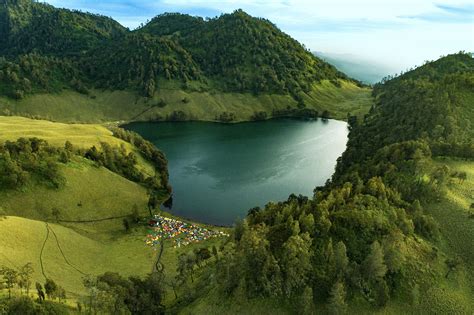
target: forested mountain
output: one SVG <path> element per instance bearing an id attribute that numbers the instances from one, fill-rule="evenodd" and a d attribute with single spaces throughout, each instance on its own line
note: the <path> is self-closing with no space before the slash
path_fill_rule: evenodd
<path id="1" fill-rule="evenodd" d="M 344 156 L 345 165 L 349 163 L 359 163 L 376 152 L 383 147 L 397 143 L 414 140 L 422 140 L 429 144 L 434 155 L 445 155 L 463 157 L 470 157 L 474 155 L 474 109 L 473 105 L 474 95 L 474 59 L 468 54 L 460 53 L 445 57 L 408 72 L 399 77 L 386 79 L 383 83 L 375 85 L 373 92 L 376 102 L 370 113 L 358 130 L 350 139 L 350 145 Z"/>
<path id="2" fill-rule="evenodd" d="M 215 78 L 223 84 L 221 88 L 238 91 L 291 93 L 295 95 L 301 92 L 310 92 L 312 84 L 324 79 L 333 80 L 348 78 L 332 66 L 315 57 L 296 41 L 282 32 L 268 20 L 253 18 L 240 9 L 231 14 L 225 14 L 219 17 L 204 21 L 200 18 L 194 18 L 179 14 L 167 14 L 157 17 L 139 31 L 159 35 L 167 35 L 175 39 L 190 52 L 203 71 L 211 78 Z"/>
<path id="3" fill-rule="evenodd" d="M 98 87 L 109 89 L 116 89 L 137 88 L 145 96 L 152 97 L 158 85 L 158 79 L 176 80 L 184 83 L 202 78 L 201 72 L 198 65 L 194 61 L 191 55 L 177 43 L 167 38 L 151 36 L 147 34 L 131 33 L 118 40 L 100 45 L 90 51 L 81 63 L 81 67 L 88 78 L 93 78 L 94 84 Z"/>
<path id="4" fill-rule="evenodd" d="M 84 53 L 101 42 L 123 35 L 127 30 L 117 22 L 107 17 L 82 12 L 56 8 L 48 4 L 34 2 L 30 0 L 1 0 L 0 5 L 0 54 L 7 55 L 16 55 L 34 52 L 61 57 L 77 56 Z"/>
<path id="5" fill-rule="evenodd" d="M 143 97 L 152 97 L 160 86 L 159 81 L 177 81 L 185 91 L 191 82 L 197 82 L 207 90 L 211 89 L 220 92 L 291 95 L 304 108 L 304 95 L 311 92 L 315 84 L 328 79 L 336 86 L 341 86 L 341 80 L 357 84 L 332 66 L 311 54 L 301 44 L 282 32 L 269 21 L 252 17 L 240 10 L 208 20 L 181 14 L 166 14 L 156 17 L 141 29 L 130 31 L 111 19 L 103 16 L 57 8 L 49 5 L 28 0 L 2 0 L 0 8 L 0 57 L 1 80 L 8 88 L 1 93 L 19 99 L 36 92 L 57 92 L 63 89 L 73 89 L 86 94 L 89 89 L 98 88 L 112 90 L 134 89 Z"/>
<path id="6" fill-rule="evenodd" d="M 466 288 L 448 281 L 451 271 L 469 267 L 472 262 L 465 252 L 457 252 L 465 258 L 451 256 L 439 248 L 443 243 L 438 224 L 425 208 L 443 197 L 451 176 L 463 180 L 465 176 L 434 160 L 433 155 L 474 157 L 472 138 L 473 88 L 474 70 L 471 56 L 462 53 L 451 55 L 378 85 L 374 92 L 378 102 L 362 122 L 353 117 L 349 119 L 351 129 L 347 151 L 339 161 L 335 175 L 325 186 L 316 188 L 314 198 L 292 195 L 286 202 L 270 203 L 263 209 L 251 209 L 246 219 L 236 227 L 234 238 L 216 269 L 205 281 L 210 281 L 216 272 L 219 296 L 231 299 L 248 298 L 282 298 L 292 302 L 298 313 L 311 313 L 315 302 L 323 313 L 344 314 L 349 304 L 351 313 L 364 313 L 390 305 L 389 313 L 404 312 L 390 304 L 391 299 L 401 299 L 415 313 L 428 309 L 443 313 L 468 313 L 472 308 L 472 283 Z M 450 150 L 438 151 L 439 144 L 450 146 Z M 461 152 L 452 149 L 460 146 L 467 149 Z M 196 299 L 207 298 L 194 292 Z M 441 288 L 447 288 L 443 296 L 439 295 Z"/>

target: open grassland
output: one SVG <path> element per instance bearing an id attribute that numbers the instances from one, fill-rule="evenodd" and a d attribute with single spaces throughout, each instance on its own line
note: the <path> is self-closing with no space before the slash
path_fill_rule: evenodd
<path id="1" fill-rule="evenodd" d="M 156 258 L 156 252 L 151 248 L 146 246 L 144 241 L 146 233 L 146 227 L 136 227 L 130 232 L 115 233 L 113 239 L 107 240 L 100 240 L 78 233 L 73 229 L 58 224 L 32 220 L 18 217 L 9 216 L 0 219 L 0 265 L 7 266 L 13 268 L 19 268 L 30 261 L 35 271 L 32 280 L 44 283 L 45 277 L 49 277 L 65 288 L 70 299 L 79 300 L 86 294 L 82 280 L 85 275 L 91 275 L 95 276 L 109 271 L 119 273 L 124 276 L 144 276 L 151 272 Z M 166 242 L 164 253 L 161 260 L 164 266 L 167 277 L 171 279 L 174 275 L 179 254 L 191 250 L 195 247 L 212 246 L 221 240 L 213 239 L 201 243 L 179 248 L 173 248 L 170 241 Z M 173 301 L 172 290 L 168 294 L 169 301 Z"/>
<path id="2" fill-rule="evenodd" d="M 18 101 L 10 99 L 4 97 L 0 98 L 0 112 L 24 116 L 35 116 L 54 121 L 95 123 L 114 121 L 153 120 L 165 119 L 175 111 L 185 112 L 187 120 L 196 120 L 213 121 L 224 112 L 233 113 L 235 117 L 235 122 L 250 120 L 254 113 L 264 111 L 270 119 L 274 110 L 285 110 L 289 108 L 297 108 L 297 103 L 290 95 L 270 94 L 254 95 L 250 93 L 224 93 L 211 90 L 201 90 L 197 89 L 182 90 L 179 83 L 163 81 L 152 98 L 138 97 L 134 91 L 110 91 L 92 90 L 89 96 L 70 91 L 64 91 L 58 94 L 40 94 L 32 95 Z M 314 85 L 311 91 L 303 98 L 307 108 L 318 110 L 320 114 L 325 110 L 329 111 L 332 118 L 341 119 L 346 119 L 347 113 L 361 115 L 366 114 L 372 104 L 371 89 L 358 87 L 352 83 L 341 81 L 341 87 L 337 87 L 328 81 L 324 81 Z"/>
<path id="3" fill-rule="evenodd" d="M 27 138 L 34 137 L 40 138 L 45 140 L 49 143 L 56 146 L 63 146 L 66 141 L 70 141 L 74 145 L 81 148 L 89 148 L 94 145 L 99 147 L 101 142 L 106 142 L 112 145 L 119 146 L 123 144 L 129 148 L 132 147 L 124 141 L 113 136 L 111 131 L 103 126 L 95 124 L 67 124 L 52 122 L 44 120 L 37 120 L 20 117 L 12 117 L 0 116 L 0 141 L 10 140 L 13 141 L 21 137 Z"/>
<path id="4" fill-rule="evenodd" d="M 52 219 L 51 211 L 54 207 L 60 210 L 59 220 L 94 220 L 113 217 L 123 216 L 131 214 L 134 205 L 146 212 L 146 204 L 148 200 L 147 192 L 145 188 L 118 175 L 103 167 L 97 167 L 90 161 L 76 156 L 73 161 L 65 165 L 61 165 L 61 172 L 66 179 L 66 183 L 64 187 L 57 189 L 52 189 L 37 185 L 33 185 L 20 191 L 0 191 L 1 206 L 6 214 L 19 216 L 42 220 Z"/>
<path id="5" fill-rule="evenodd" d="M 67 290 L 70 295 L 80 295 L 85 293 L 82 283 L 82 277 L 86 274 L 97 275 L 107 271 L 115 271 L 125 275 L 144 275 L 151 270 L 153 252 L 144 245 L 142 235 L 131 235 L 108 242 L 94 240 L 78 233 L 73 230 L 60 225 L 31 220 L 17 217 L 7 217 L 0 222 L 0 243 L 1 251 L 0 259 L 1 265 L 17 268 L 31 261 L 35 270 L 34 280 L 44 283 L 45 275 L 53 279 Z M 43 261 L 44 275 L 41 267 L 40 256 Z M 56 242 L 56 236 L 60 245 Z M 61 254 L 61 248 L 65 257 Z M 43 244 L 45 244 L 42 255 Z"/>

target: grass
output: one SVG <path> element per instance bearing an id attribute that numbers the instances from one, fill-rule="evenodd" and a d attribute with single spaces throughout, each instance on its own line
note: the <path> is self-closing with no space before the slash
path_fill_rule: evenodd
<path id="1" fill-rule="evenodd" d="M 57 208 L 61 211 L 60 220 L 91 220 L 118 216 L 129 215 L 132 211 L 132 206 L 137 205 L 139 209 L 145 209 L 148 199 L 147 192 L 145 188 L 118 175 L 102 167 L 97 167 L 88 160 L 76 157 L 73 162 L 61 166 L 61 172 L 67 180 L 65 187 L 56 190 L 36 185 L 30 186 L 21 191 L 0 191 L 1 205 L 6 214 L 19 216 L 42 220 L 52 219 L 51 214 L 51 208 Z"/>
<path id="2" fill-rule="evenodd" d="M 177 110 L 185 112 L 190 120 L 214 121 L 222 112 L 233 112 L 236 116 L 236 121 L 248 121 L 256 111 L 265 111 L 271 116 L 273 110 L 278 110 L 297 107 L 297 102 L 289 95 L 268 94 L 256 96 L 250 93 L 223 93 L 212 90 L 204 91 L 198 89 L 182 90 L 178 82 L 160 82 L 158 90 L 152 99 L 140 97 L 133 91 L 110 91 L 92 90 L 89 96 L 70 91 L 64 91 L 58 94 L 35 94 L 18 101 L 0 96 L 0 112 L 22 116 L 36 116 L 53 121 L 98 123 L 114 121 L 151 120 L 166 116 Z M 347 113 L 362 115 L 367 112 L 372 104 L 370 88 L 360 88 L 353 84 L 343 81 L 341 87 L 336 87 L 327 80 L 314 85 L 312 90 L 305 98 L 305 103 L 308 108 L 317 109 L 320 113 L 327 109 L 335 119 L 346 119 Z M 164 100 L 165 106 L 155 106 Z"/>
<path id="3" fill-rule="evenodd" d="M 124 276 L 144 276 L 152 271 L 156 253 L 152 248 L 146 246 L 144 242 L 146 231 L 146 227 L 136 227 L 129 233 L 116 231 L 111 239 L 97 239 L 90 235 L 87 236 L 77 232 L 72 228 L 53 223 L 46 224 L 45 222 L 12 216 L 7 216 L 0 220 L 0 266 L 4 265 L 13 268 L 19 268 L 26 263 L 31 262 L 35 271 L 32 280 L 44 283 L 46 276 L 52 279 L 65 288 L 68 293 L 69 299 L 80 300 L 86 293 L 82 284 L 83 274 L 98 275 L 109 271 L 119 273 Z M 171 246 L 171 242 L 167 241 L 162 259 L 165 268 L 166 274 L 169 279 L 174 276 L 178 257 L 180 253 L 191 250 L 195 247 L 209 246 L 220 243 L 220 239 L 212 239 L 203 242 L 176 249 Z M 42 258 L 45 275 L 43 275 L 41 266 L 40 255 Z M 168 291 L 168 301 L 172 300 L 172 292 Z M 44 243 L 44 253 L 40 253 Z M 54 236 L 53 231 L 56 235 L 58 242 Z M 49 225 L 49 237 L 47 230 Z"/>
<path id="4" fill-rule="evenodd" d="M 432 297 L 426 304 L 432 303 L 439 312 L 443 312 L 446 303 L 459 306 L 464 305 L 468 308 L 474 309 L 474 303 L 472 298 L 474 295 L 474 248 L 473 244 L 474 230 L 474 219 L 469 217 L 470 211 L 469 207 L 474 201 L 474 161 L 459 160 L 442 158 L 435 161 L 437 165 L 445 164 L 449 167 L 451 172 L 456 171 L 465 171 L 467 174 L 467 180 L 462 183 L 455 179 L 451 179 L 447 187 L 445 194 L 439 202 L 428 204 L 424 206 L 425 210 L 435 218 L 439 225 L 442 236 L 439 246 L 447 255 L 445 258 L 461 257 L 463 263 L 446 280 L 440 287 L 445 290 L 440 292 L 437 288 L 426 293 Z M 442 271 L 446 274 L 446 269 Z"/>
<path id="5" fill-rule="evenodd" d="M 42 255 L 43 263 L 46 276 L 53 279 L 66 289 L 71 297 L 77 297 L 86 293 L 82 285 L 83 274 L 75 268 L 87 274 L 96 275 L 109 271 L 114 271 L 126 276 L 131 275 L 145 275 L 151 271 L 153 260 L 153 251 L 145 246 L 142 233 L 127 234 L 112 241 L 98 241 L 80 234 L 69 228 L 49 223 L 50 228 L 56 233 L 61 248 L 71 265 L 66 262 L 59 249 L 51 230 Z M 0 222 L 0 244 L 1 251 L 0 260 L 1 264 L 16 268 L 28 262 L 32 262 L 35 270 L 34 280 L 44 282 L 45 278 L 41 271 L 40 258 L 41 249 L 46 238 L 47 230 L 45 222 L 16 217 L 8 217 Z"/>

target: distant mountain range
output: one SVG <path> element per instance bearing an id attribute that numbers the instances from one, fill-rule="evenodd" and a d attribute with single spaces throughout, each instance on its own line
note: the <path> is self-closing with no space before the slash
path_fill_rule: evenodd
<path id="1" fill-rule="evenodd" d="M 397 70 L 388 66 L 356 56 L 349 54 L 338 54 L 332 53 L 314 52 L 315 55 L 325 61 L 335 66 L 340 71 L 353 78 L 368 84 L 374 84 L 380 81 L 386 76 L 395 74 Z"/>

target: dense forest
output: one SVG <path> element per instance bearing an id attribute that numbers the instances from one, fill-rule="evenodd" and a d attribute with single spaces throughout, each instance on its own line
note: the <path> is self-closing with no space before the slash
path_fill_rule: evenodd
<path id="1" fill-rule="evenodd" d="M 57 8 L 49 5 L 28 0 L 1 0 L 0 5 L 0 70 L 1 94 L 18 99 L 33 93 L 46 92 L 58 92 L 64 89 L 73 89 L 86 95 L 89 89 L 96 88 L 112 90 L 131 89 L 146 97 L 152 97 L 162 80 L 179 82 L 184 90 L 196 84 L 205 90 L 212 89 L 225 92 L 240 92 L 289 94 L 302 103 L 303 94 L 310 92 L 314 84 L 323 80 L 329 80 L 339 87 L 339 80 L 351 80 L 332 66 L 311 54 L 301 44 L 282 32 L 269 21 L 252 17 L 240 10 L 208 20 L 179 14 L 164 14 L 153 19 L 146 25 L 134 31 L 126 29 L 112 19 L 103 16 Z"/>
<path id="2" fill-rule="evenodd" d="M 153 19 L 138 31 L 163 36 L 167 36 L 174 39 L 190 52 L 203 71 L 210 78 L 223 78 L 222 88 L 229 90 L 239 91 L 291 93 L 297 95 L 301 92 L 310 92 L 312 83 L 325 79 L 331 80 L 348 79 L 343 73 L 339 72 L 332 66 L 315 57 L 296 41 L 287 35 L 279 31 L 269 20 L 253 18 L 240 9 L 231 14 L 227 14 L 205 21 L 197 17 L 193 18 L 180 14 L 169 14 L 161 15 Z"/>

